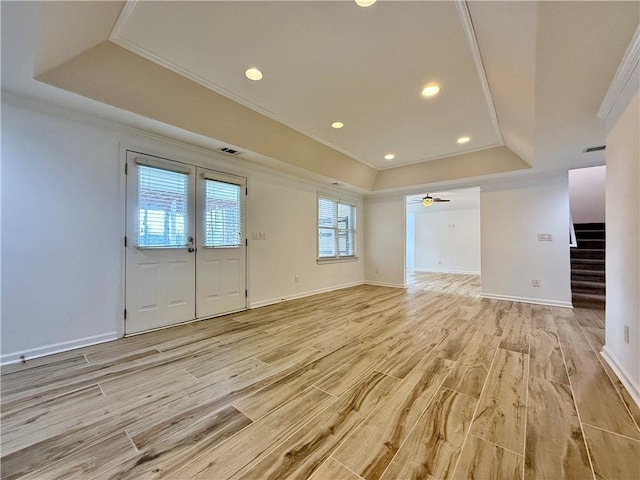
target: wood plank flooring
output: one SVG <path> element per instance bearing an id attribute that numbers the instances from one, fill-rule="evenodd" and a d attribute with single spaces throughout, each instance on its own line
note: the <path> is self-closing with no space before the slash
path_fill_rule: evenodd
<path id="1" fill-rule="evenodd" d="M 478 298 L 479 278 L 471 275 L 411 274 L 409 289 L 360 286 L 144 334 L 2 368 L 2 395 L 0 480 L 27 479 L 251 479 L 374 480 L 445 478 L 468 479 L 640 479 L 640 411 L 599 355 L 604 339 L 604 313 L 585 309 L 566 309 Z"/>

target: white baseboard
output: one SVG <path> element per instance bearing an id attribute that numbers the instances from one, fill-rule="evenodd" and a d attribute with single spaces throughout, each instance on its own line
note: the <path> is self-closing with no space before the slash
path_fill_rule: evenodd
<path id="1" fill-rule="evenodd" d="M 116 331 L 107 333 L 59 343 L 49 345 L 2 355 L 0 357 L 0 364 L 3 365 L 18 363 L 23 360 L 28 360 L 71 350 L 115 340 L 119 337 Z"/>
<path id="2" fill-rule="evenodd" d="M 541 305 L 561 307 L 568 308 L 574 308 L 571 302 L 535 298 L 500 295 L 484 293 L 480 293 L 480 298 L 486 298 L 499 300 L 512 301 L 523 303 L 537 304 Z"/>
<path id="3" fill-rule="evenodd" d="M 371 281 L 367 280 L 367 281 L 363 282 L 368 285 L 379 286 L 395 288 L 406 288 L 408 287 L 404 284 L 400 284 L 390 283 Z"/>
<path id="4" fill-rule="evenodd" d="M 363 285 L 364 281 L 359 281 L 319 289 L 293 294 L 256 302 L 252 302 L 249 307 L 251 309 L 280 303 L 287 301 L 333 291 L 356 286 Z"/>
<path id="5" fill-rule="evenodd" d="M 414 268 L 413 270 L 414 272 L 433 273 L 441 273 L 464 274 L 475 275 L 479 275 L 482 273 L 479 271 L 470 271 L 450 269 L 440 269 L 418 268 Z"/>
<path id="6" fill-rule="evenodd" d="M 620 381 L 625 387 L 636 404 L 640 408 L 640 385 L 633 381 L 633 380 L 619 360 L 612 353 L 610 349 L 609 350 L 605 344 L 601 353 L 602 356 L 614 372 Z"/>

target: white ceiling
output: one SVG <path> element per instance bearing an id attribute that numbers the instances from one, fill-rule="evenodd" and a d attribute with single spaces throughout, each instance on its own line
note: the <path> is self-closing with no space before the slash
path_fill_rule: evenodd
<path id="1" fill-rule="evenodd" d="M 379 169 L 428 160 L 499 145 L 502 139 L 494 119 L 493 105 L 482 84 L 484 73 L 477 67 L 470 22 L 465 23 L 466 7 L 455 2 L 379 2 L 369 8 L 360 8 L 352 1 L 331 2 L 192 2 L 139 2 L 122 14 L 111 37 L 113 42 L 173 70 L 332 147 Z M 421 96 L 421 89 L 432 81 L 442 86 L 439 95 L 428 99 Z M 245 78 L 244 72 L 250 66 L 258 67 L 265 77 L 256 83 Z M 457 144 L 455 139 L 467 134 L 472 140 L 464 145 Z M 329 127 L 334 120 L 344 121 L 345 127 L 339 130 Z M 391 162 L 384 159 L 386 153 L 394 153 L 397 157 Z"/>

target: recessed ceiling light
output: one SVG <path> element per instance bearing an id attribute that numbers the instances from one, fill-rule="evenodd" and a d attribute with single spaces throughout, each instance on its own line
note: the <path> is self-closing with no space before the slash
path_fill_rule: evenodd
<path id="1" fill-rule="evenodd" d="M 245 76 L 249 79 L 255 81 L 262 80 L 263 76 L 262 72 L 256 68 L 248 68 L 245 72 Z"/>
<path id="2" fill-rule="evenodd" d="M 335 121 L 331 123 L 331 127 L 335 129 L 340 129 L 344 127 L 344 123 L 340 121 Z"/>
<path id="3" fill-rule="evenodd" d="M 389 161 L 395 159 L 395 155 L 391 153 L 384 155 L 384 159 Z"/>
<path id="4" fill-rule="evenodd" d="M 470 141 L 471 140 L 469 136 L 463 136 L 459 138 L 458 137 L 457 142 L 459 144 L 464 144 Z"/>
<path id="5" fill-rule="evenodd" d="M 430 84 L 426 86 L 425 86 L 423 90 L 422 91 L 422 95 L 426 97 L 430 97 L 435 95 L 439 93 L 440 89 L 440 87 L 436 84 Z"/>
<path id="6" fill-rule="evenodd" d="M 355 3 L 359 6 L 364 7 L 368 7 L 372 5 L 377 1 L 375 0 L 355 0 Z"/>

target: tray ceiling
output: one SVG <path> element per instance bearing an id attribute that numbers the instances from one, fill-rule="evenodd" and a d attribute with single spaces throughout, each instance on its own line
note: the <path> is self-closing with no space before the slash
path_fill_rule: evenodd
<path id="1" fill-rule="evenodd" d="M 359 160 L 380 169 L 444 157 L 500 145 L 502 141 L 472 34 L 469 21 L 465 22 L 466 5 L 453 2 L 379 2 L 370 8 L 362 8 L 350 2 L 151 2 L 136 2 L 124 10 L 110 40 Z M 422 88 L 433 81 L 441 86 L 440 94 L 430 98 L 421 97 Z M 243 74 L 248 67 L 258 67 L 264 75 L 261 81 L 249 81 Z M 464 134 L 472 139 L 462 146 L 455 141 Z M 345 122 L 340 131 L 330 127 L 333 121 Z M 393 161 L 383 159 L 389 153 L 396 155 Z"/>

